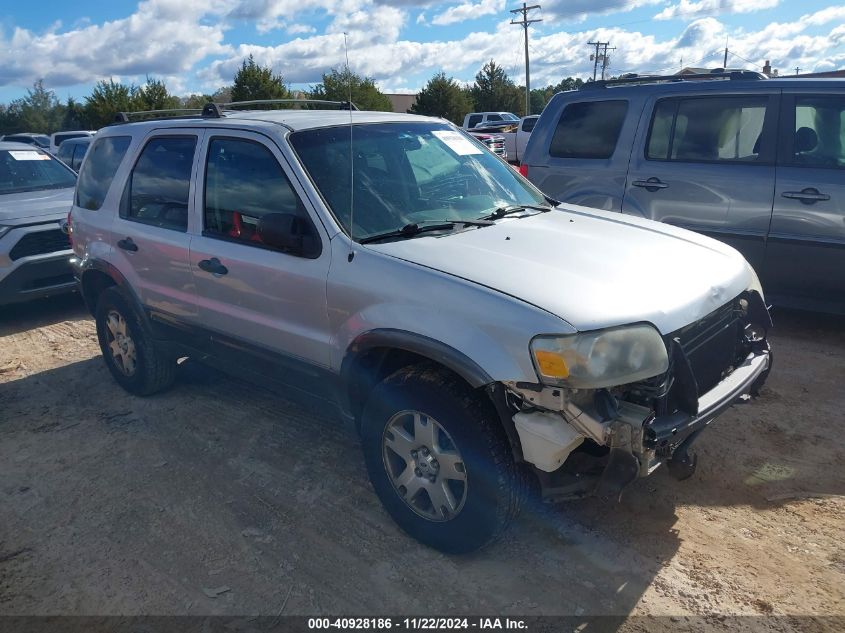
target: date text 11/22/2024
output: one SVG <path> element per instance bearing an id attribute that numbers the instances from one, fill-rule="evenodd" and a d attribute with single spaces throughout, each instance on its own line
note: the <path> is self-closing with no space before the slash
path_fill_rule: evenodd
<path id="1" fill-rule="evenodd" d="M 356 617 L 352 618 L 308 618 L 308 629 L 313 630 L 329 629 L 388 630 L 435 630 L 458 629 L 469 630 L 473 629 L 484 630 L 522 630 L 528 627 L 523 619 L 511 618 L 486 617 L 472 618 L 418 617 L 409 618 L 368 617 Z"/>

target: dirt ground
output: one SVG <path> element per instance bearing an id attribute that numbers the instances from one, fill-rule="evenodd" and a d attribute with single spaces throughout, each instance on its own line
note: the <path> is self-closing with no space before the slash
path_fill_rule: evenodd
<path id="1" fill-rule="evenodd" d="M 699 470 L 690 481 L 676 482 L 662 469 L 631 487 L 621 500 L 592 499 L 553 508 L 530 508 L 497 545 L 471 556 L 449 557 L 423 547 L 400 532 L 380 506 L 369 485 L 355 434 L 325 414 L 269 391 L 234 380 L 188 362 L 181 367 L 178 384 L 169 392 L 144 400 L 127 395 L 113 382 L 100 357 L 93 324 L 75 296 L 0 310 L 0 614 L 325 614 L 668 615 L 667 622 L 718 622 L 726 615 L 845 615 L 845 318 L 775 311 L 775 368 L 760 399 L 737 406 L 715 422 L 698 442 Z M 807 626 L 834 631 L 845 622 L 772 617 L 762 620 L 773 630 L 797 630 Z"/>

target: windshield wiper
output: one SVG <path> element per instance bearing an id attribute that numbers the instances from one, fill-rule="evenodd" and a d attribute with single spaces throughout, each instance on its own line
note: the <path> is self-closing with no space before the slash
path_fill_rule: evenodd
<path id="1" fill-rule="evenodd" d="M 357 241 L 362 244 L 370 243 L 393 238 L 404 239 L 413 237 L 421 233 L 454 229 L 455 225 L 476 226 L 488 226 L 492 224 L 492 221 L 486 219 L 472 220 L 456 220 L 448 219 L 446 220 L 437 220 L 423 221 L 407 224 L 399 229 L 389 231 L 365 237 Z"/>
<path id="2" fill-rule="evenodd" d="M 530 210 L 536 210 L 542 212 L 547 212 L 551 210 L 551 208 L 537 205 L 516 204 L 496 208 L 493 212 L 479 219 L 482 220 L 495 220 L 506 216 L 512 214 Z"/>

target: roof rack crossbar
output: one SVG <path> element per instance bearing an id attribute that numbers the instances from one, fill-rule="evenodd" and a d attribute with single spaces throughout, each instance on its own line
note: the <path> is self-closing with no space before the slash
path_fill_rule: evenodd
<path id="1" fill-rule="evenodd" d="M 758 80 L 767 79 L 766 75 L 755 71 L 743 70 L 727 70 L 714 72 L 677 75 L 638 75 L 584 83 L 580 89 L 598 89 L 616 85 L 643 84 L 665 82 L 681 82 L 693 80 L 727 79 L 732 81 L 739 80 Z"/>
<path id="2" fill-rule="evenodd" d="M 358 110 L 357 106 L 349 101 L 338 101 L 315 99 L 267 99 L 265 100 L 256 100 L 240 101 L 218 104 L 224 108 L 229 109 L 234 106 L 236 107 L 256 105 L 277 104 L 312 105 L 329 105 L 337 107 L 339 109 L 346 110 L 350 109 L 350 104 L 352 110 Z"/>
<path id="3" fill-rule="evenodd" d="M 200 109 L 186 108 L 178 108 L 176 109 L 169 109 L 141 111 L 118 112 L 115 116 L 115 122 L 122 123 L 130 122 L 133 119 L 145 118 L 147 120 L 174 118 L 185 116 L 201 116 L 202 112 Z"/>
<path id="4" fill-rule="evenodd" d="M 225 110 L 230 110 L 234 107 L 271 104 L 322 105 L 329 105 L 342 110 L 359 110 L 354 103 L 347 101 L 337 101 L 310 99 L 269 99 L 267 100 L 256 100 L 222 103 L 206 103 L 203 109 L 185 108 L 124 112 L 115 113 L 114 123 L 126 123 L 136 120 L 150 121 L 181 117 L 188 118 L 225 118 Z"/>

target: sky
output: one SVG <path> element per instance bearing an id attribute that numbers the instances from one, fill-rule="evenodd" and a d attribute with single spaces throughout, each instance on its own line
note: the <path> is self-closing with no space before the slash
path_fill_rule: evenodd
<path id="1" fill-rule="evenodd" d="M 61 99 L 84 97 L 98 80 L 110 78 L 127 83 L 143 83 L 148 76 L 163 80 L 174 94 L 210 93 L 230 82 L 245 57 L 252 53 L 259 63 L 271 66 L 292 88 L 306 88 L 320 81 L 322 73 L 345 65 L 344 36 L 346 32 L 350 67 L 359 74 L 372 77 L 384 92 L 416 93 L 439 70 L 463 82 L 471 82 L 483 64 L 493 58 L 516 83 L 524 85 L 523 28 L 511 24 L 511 10 L 522 4 L 504 0 L 207 0 L 0 0 L 0 103 L 20 98 L 38 78 Z M 592 72 L 590 41 L 610 42 L 608 73 L 675 72 L 685 66 L 721 67 L 727 43 L 730 67 L 760 68 L 767 59 L 782 75 L 845 68 L 845 3 L 827 0 L 531 0 L 542 7 L 531 12 L 530 18 L 543 20 L 529 27 L 531 87 L 551 85 L 568 76 L 587 78 Z"/>

